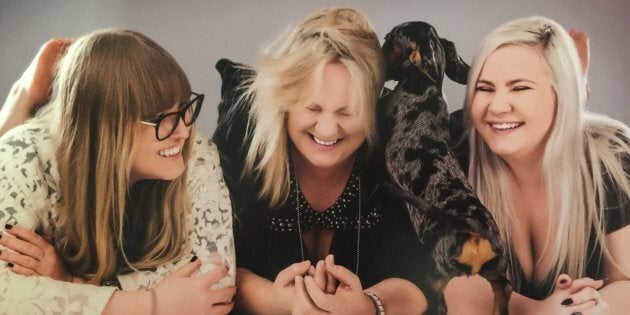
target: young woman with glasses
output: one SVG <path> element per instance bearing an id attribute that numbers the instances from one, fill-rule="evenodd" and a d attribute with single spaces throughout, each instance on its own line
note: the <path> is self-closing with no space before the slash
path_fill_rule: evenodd
<path id="1" fill-rule="evenodd" d="M 6 262 L 0 266 L 0 313 L 171 314 L 223 314 L 231 311 L 235 268 L 231 224 L 231 206 L 218 161 L 218 153 L 212 143 L 194 139 L 193 125 L 203 103 L 203 95 L 191 92 L 188 80 L 178 64 L 164 49 L 142 34 L 125 30 L 104 30 L 83 36 L 74 42 L 54 40 L 46 44 L 29 69 L 13 88 L 0 115 L 2 132 L 11 128 L 0 139 L 0 259 Z M 67 47 L 67 53 L 60 59 L 51 103 L 37 112 L 34 118 L 19 126 L 20 120 L 30 115 L 30 105 L 45 102 L 52 79 L 52 66 Z"/>

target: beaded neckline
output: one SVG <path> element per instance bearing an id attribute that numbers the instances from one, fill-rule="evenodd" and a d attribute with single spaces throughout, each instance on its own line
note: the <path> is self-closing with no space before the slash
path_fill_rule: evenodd
<path id="1" fill-rule="evenodd" d="M 279 232 L 293 232 L 297 231 L 297 219 L 295 212 L 299 207 L 301 228 L 303 232 L 318 229 L 345 230 L 356 230 L 359 198 L 360 191 L 359 187 L 360 183 L 358 172 L 355 167 L 344 190 L 334 204 L 324 211 L 315 211 L 306 200 L 299 187 L 295 182 L 295 175 L 291 171 L 290 190 L 286 208 L 291 210 L 281 213 L 271 213 L 266 216 L 266 224 L 268 229 Z M 361 229 L 366 230 L 372 229 L 380 220 L 381 215 L 379 206 L 374 206 L 363 213 L 361 217 Z"/>

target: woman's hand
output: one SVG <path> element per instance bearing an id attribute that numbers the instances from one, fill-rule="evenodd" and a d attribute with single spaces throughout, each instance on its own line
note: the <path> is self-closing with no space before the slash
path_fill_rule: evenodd
<path id="1" fill-rule="evenodd" d="M 338 285 L 338 281 L 330 274 L 326 270 L 326 265 L 334 265 L 334 255 L 329 255 L 323 260 L 318 262 L 315 267 L 311 267 L 309 270 L 309 274 L 314 280 L 318 287 L 323 291 L 328 294 L 334 294 L 336 291 Z"/>
<path id="2" fill-rule="evenodd" d="M 228 270 L 224 265 L 220 265 L 211 271 L 197 276 L 191 276 L 201 265 L 200 260 L 196 260 L 174 271 L 162 280 L 155 289 L 156 304 L 157 310 L 152 314 L 228 314 L 232 309 L 234 304 L 232 300 L 237 288 L 233 286 L 217 290 L 211 290 L 210 287 L 228 275 Z"/>
<path id="3" fill-rule="evenodd" d="M 294 314 L 323 314 L 327 313 L 344 314 L 371 314 L 375 313 L 375 309 L 372 300 L 364 294 L 360 280 L 355 274 L 342 266 L 335 265 L 328 257 L 325 266 L 326 272 L 339 283 L 334 293 L 326 293 L 327 289 L 322 289 L 313 277 L 309 275 L 304 277 L 296 276 L 294 279 L 297 299 L 292 312 Z"/>
<path id="4" fill-rule="evenodd" d="M 34 275 L 39 275 L 62 281 L 72 281 L 73 277 L 67 273 L 61 259 L 57 254 L 55 249 L 46 239 L 34 232 L 16 225 L 6 224 L 5 230 L 0 239 L 0 243 L 5 249 L 0 252 L 0 260 L 6 261 L 9 268 L 15 273 L 27 276 Z"/>
<path id="5" fill-rule="evenodd" d="M 567 274 L 563 274 L 558 277 L 554 291 L 547 299 L 539 302 L 536 313 L 570 315 L 579 314 L 584 315 L 591 314 L 604 315 L 609 314 L 607 303 L 602 299 L 597 290 L 603 285 L 603 280 L 594 280 L 590 278 L 583 278 L 572 280 Z"/>

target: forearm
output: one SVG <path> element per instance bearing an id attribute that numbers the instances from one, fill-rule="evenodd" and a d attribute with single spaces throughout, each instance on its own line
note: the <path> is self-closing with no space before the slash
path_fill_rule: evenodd
<path id="1" fill-rule="evenodd" d="M 145 315 L 160 314 L 156 311 L 159 309 L 159 301 L 153 301 L 153 299 L 151 291 L 115 291 L 112 295 L 102 313 L 103 315 L 116 314 L 124 315 L 129 314 Z M 156 306 L 156 310 L 152 309 Z"/>
<path id="2" fill-rule="evenodd" d="M 403 279 L 395 278 L 389 278 L 369 288 L 368 289 L 376 293 L 381 300 L 385 309 L 385 314 L 420 314 L 425 312 L 427 308 L 427 301 L 421 290 L 413 283 Z"/>
<path id="3" fill-rule="evenodd" d="M 628 299 L 628 292 L 630 292 L 630 280 L 620 280 L 609 284 L 600 290 L 600 294 L 602 299 L 607 302 L 609 306 L 610 314 L 626 314 L 628 309 L 630 309 L 630 299 Z"/>
<path id="4" fill-rule="evenodd" d="M 29 100 L 27 93 L 23 86 L 16 83 L 13 86 L 6 99 L 4 104 L 0 110 L 0 137 L 2 135 L 12 128 L 21 124 L 32 116 L 28 109 L 31 107 L 26 104 Z"/>
<path id="5" fill-rule="evenodd" d="M 241 268 L 237 268 L 236 277 L 236 285 L 238 289 L 236 295 L 236 309 L 242 311 L 253 314 L 288 314 L 292 311 L 283 306 L 284 303 L 277 297 L 271 296 L 273 292 L 273 282 L 259 276 L 247 269 Z"/>
<path id="6" fill-rule="evenodd" d="M 15 274 L 3 265 L 0 269 L 0 300 L 6 301 L 0 304 L 0 314 L 28 314 L 32 313 L 53 314 L 64 314 L 72 311 L 87 314 L 99 314 L 103 311 L 115 288 L 107 287 L 99 287 L 94 285 L 70 283 L 39 276 L 31 276 L 27 277 Z"/>

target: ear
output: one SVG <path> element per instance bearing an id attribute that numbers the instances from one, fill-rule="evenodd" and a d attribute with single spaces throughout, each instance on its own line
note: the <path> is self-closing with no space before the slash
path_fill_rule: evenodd
<path id="1" fill-rule="evenodd" d="M 445 53 L 446 63 L 446 67 L 445 72 L 448 77 L 455 82 L 462 84 L 466 84 L 467 82 L 468 73 L 470 68 L 468 64 L 464 62 L 462 58 L 458 54 L 456 50 L 455 45 L 450 41 L 444 38 L 440 38 L 440 42 L 443 47 Z"/>

